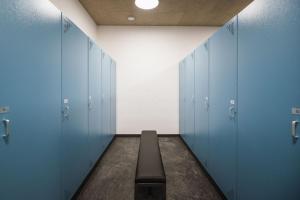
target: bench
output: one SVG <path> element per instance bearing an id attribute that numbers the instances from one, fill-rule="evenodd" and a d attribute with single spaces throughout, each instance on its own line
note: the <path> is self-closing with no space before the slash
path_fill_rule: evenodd
<path id="1" fill-rule="evenodd" d="M 140 142 L 138 158 L 137 163 L 135 183 L 135 200 L 144 200 L 149 199 L 162 200 L 166 200 L 166 178 L 159 147 L 158 141 L 158 137 L 156 131 L 142 131 Z"/>

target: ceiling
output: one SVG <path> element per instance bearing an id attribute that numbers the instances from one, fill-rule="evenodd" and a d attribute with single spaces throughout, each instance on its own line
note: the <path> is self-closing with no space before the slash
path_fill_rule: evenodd
<path id="1" fill-rule="evenodd" d="M 140 9 L 135 6 L 134 0 L 79 0 L 80 2 L 98 25 L 139 25 L 162 26 L 221 26 L 249 4 L 253 0 L 160 0 L 160 3 L 158 7 L 152 10 L 144 10 Z M 133 22 L 128 21 L 128 16 L 133 16 L 137 19 Z"/>

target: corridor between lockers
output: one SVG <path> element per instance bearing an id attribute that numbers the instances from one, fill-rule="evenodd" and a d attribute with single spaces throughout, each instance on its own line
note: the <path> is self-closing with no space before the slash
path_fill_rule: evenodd
<path id="1" fill-rule="evenodd" d="M 96 200 L 107 200 L 134 199 L 134 188 L 135 170 L 139 147 L 139 137 L 117 137 L 114 141 L 95 168 L 92 173 L 79 191 L 75 199 L 80 200 L 87 200 L 91 199 Z M 222 200 L 223 198 L 209 179 L 204 171 L 200 167 L 196 160 L 178 136 L 172 136 L 170 137 L 159 137 L 159 143 L 161 150 L 162 157 L 165 168 L 167 179 L 167 199 L 174 200 L 181 200 L 185 199 L 194 200 Z"/>

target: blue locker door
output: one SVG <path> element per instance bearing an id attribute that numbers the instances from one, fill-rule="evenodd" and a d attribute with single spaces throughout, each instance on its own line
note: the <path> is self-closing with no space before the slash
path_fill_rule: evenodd
<path id="1" fill-rule="evenodd" d="M 101 54 L 102 54 L 101 50 L 95 43 L 90 40 L 89 45 L 89 145 L 90 149 L 89 149 L 91 157 L 91 161 L 94 165 L 103 151 L 103 146 L 102 144 L 103 140 L 101 132 L 101 115 L 102 111 L 101 106 L 102 91 L 101 82 Z"/>
<path id="2" fill-rule="evenodd" d="M 186 125 L 186 87 L 185 89 L 186 81 L 186 74 L 185 76 L 186 70 L 186 59 L 184 59 L 181 64 L 181 70 L 182 90 L 182 133 L 182 137 L 187 143 L 186 138 L 187 140 Z"/>
<path id="3" fill-rule="evenodd" d="M 43 199 L 47 200 L 60 199 L 60 156 L 61 122 L 60 115 L 61 84 L 60 80 L 61 74 L 61 13 L 47 0 L 1 0 L 0 7 L 0 80 L 1 89 L 0 98 L 0 200 Z M 5 138 L 6 127 L 10 134 Z M 5 127 L 4 120 L 10 121 Z"/>
<path id="4" fill-rule="evenodd" d="M 196 134 L 195 141 L 195 153 L 204 166 L 207 167 L 208 151 L 209 140 L 208 119 L 208 111 L 209 107 L 208 103 L 209 99 L 208 88 L 209 79 L 208 81 L 209 73 L 209 62 L 208 47 L 208 43 L 206 43 L 195 50 L 195 136 Z"/>
<path id="5" fill-rule="evenodd" d="M 239 66 L 239 86 L 238 90 L 239 98 L 239 167 L 238 172 L 239 200 L 263 200 L 267 199 L 278 200 L 286 199 L 291 200 L 300 200 L 300 141 L 293 139 L 291 134 L 292 128 L 292 122 L 300 120 L 299 110 L 300 106 L 300 78 L 300 53 L 300 0 L 256 0 L 239 15 L 239 54 L 238 58 Z M 300 135 L 299 124 L 297 134 Z"/>
<path id="6" fill-rule="evenodd" d="M 62 146 L 62 175 L 64 199 L 70 199 L 82 182 L 87 174 L 89 167 L 88 144 L 88 38 L 71 22 L 65 18 L 63 19 L 62 34 L 62 98 L 63 120 L 62 133 L 63 137 Z"/>
<path id="7" fill-rule="evenodd" d="M 209 125 L 209 167 L 209 172 L 225 195 L 230 200 L 235 199 L 236 177 L 236 149 L 237 125 L 236 116 L 237 82 L 237 21 L 235 17 L 221 28 L 209 41 L 210 51 L 210 71 L 209 84 L 210 102 Z"/>
<path id="8" fill-rule="evenodd" d="M 179 132 L 184 138 L 184 65 L 182 60 L 179 65 Z"/>
<path id="9" fill-rule="evenodd" d="M 103 52 L 102 55 L 102 82 L 103 98 L 102 96 L 103 102 L 103 112 L 102 120 L 103 132 L 105 139 L 105 144 L 104 142 L 105 147 L 107 146 L 110 141 L 111 123 L 111 105 L 110 100 L 111 92 L 111 81 L 110 83 L 111 75 L 111 60 L 109 56 Z"/>
<path id="10" fill-rule="evenodd" d="M 191 149 L 194 150 L 194 141 L 195 125 L 194 112 L 195 114 L 194 105 L 194 88 L 195 90 L 194 83 L 194 72 L 195 74 L 194 65 L 194 52 L 188 56 L 185 61 L 185 125 L 186 123 L 185 130 L 187 135 L 186 137 L 186 141 Z"/>
<path id="11" fill-rule="evenodd" d="M 116 133 L 116 62 L 114 61 L 112 61 L 111 70 L 111 139 Z"/>

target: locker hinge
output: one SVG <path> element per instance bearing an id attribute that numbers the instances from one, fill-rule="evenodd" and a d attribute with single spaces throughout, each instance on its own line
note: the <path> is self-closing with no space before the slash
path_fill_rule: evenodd
<path id="1" fill-rule="evenodd" d="M 65 33 L 70 29 L 71 25 L 71 23 L 67 20 L 69 19 L 64 18 L 64 33 Z"/>
<path id="2" fill-rule="evenodd" d="M 233 35 L 234 35 L 234 22 L 231 23 L 226 26 L 228 31 Z"/>

